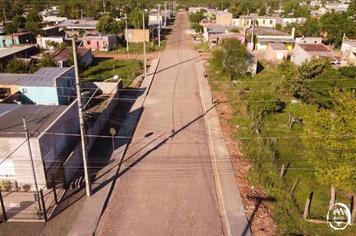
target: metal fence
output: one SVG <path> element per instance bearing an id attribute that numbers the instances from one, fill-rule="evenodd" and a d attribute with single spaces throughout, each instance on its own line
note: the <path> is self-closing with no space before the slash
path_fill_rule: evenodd
<path id="1" fill-rule="evenodd" d="M 64 195 L 65 191 L 62 187 L 57 185 L 53 183 L 50 189 L 42 189 L 38 191 L 26 190 L 20 189 L 22 190 L 4 191 L 0 191 L 0 203 L 1 207 L 0 212 L 0 221 L 20 221 L 22 222 L 27 221 L 31 222 L 42 221 L 44 222 L 48 220 L 58 205 L 61 197 Z"/>

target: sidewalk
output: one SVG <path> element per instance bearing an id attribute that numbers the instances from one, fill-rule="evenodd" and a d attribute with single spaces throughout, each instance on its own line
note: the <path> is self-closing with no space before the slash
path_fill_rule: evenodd
<path id="1" fill-rule="evenodd" d="M 204 76 L 204 67 L 202 62 L 197 62 L 197 70 L 199 81 L 199 88 L 202 106 L 205 114 L 204 118 L 208 134 L 209 150 L 212 159 L 211 159 L 214 175 L 215 182 L 220 210 L 224 229 L 224 235 L 226 236 L 245 235 L 243 236 L 251 235 L 249 224 L 245 212 L 242 202 L 239 189 L 236 180 L 232 164 L 230 160 L 226 161 L 226 157 L 230 157 L 221 128 L 219 118 L 216 110 L 212 101 L 212 96 L 209 84 L 207 80 Z"/>
<path id="2" fill-rule="evenodd" d="M 126 151 L 126 149 L 129 143 L 129 140 L 123 140 L 121 142 L 126 143 L 115 150 L 109 161 L 107 166 L 98 172 L 97 176 L 101 176 L 92 184 L 92 189 L 101 188 L 90 197 L 86 199 L 82 209 L 78 214 L 68 235 L 76 236 L 79 235 L 94 235 L 102 213 L 105 208 L 114 184 L 115 184 L 116 175 L 120 167 L 120 163 Z M 145 89 L 144 93 L 138 98 L 130 109 L 130 113 L 135 113 L 135 115 L 125 120 L 117 135 L 122 136 L 130 137 L 133 133 L 140 116 L 145 99 L 149 91 L 149 89 L 159 63 L 159 59 L 152 60 L 152 62 L 145 79 L 140 87 Z M 103 184 L 104 186 L 100 188 Z"/>

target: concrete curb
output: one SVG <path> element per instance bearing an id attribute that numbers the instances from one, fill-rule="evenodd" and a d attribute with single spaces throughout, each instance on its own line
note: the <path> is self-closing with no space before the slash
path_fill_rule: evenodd
<path id="1" fill-rule="evenodd" d="M 223 224 L 224 236 L 251 235 L 249 224 L 245 212 L 242 202 L 239 189 L 236 180 L 232 164 L 230 160 L 226 161 L 226 157 L 229 157 L 229 153 L 225 142 L 217 112 L 215 108 L 211 109 L 214 105 L 212 101 L 212 96 L 209 84 L 207 80 L 204 76 L 204 69 L 202 61 L 196 63 L 198 78 L 199 90 L 203 111 L 205 114 L 204 119 L 207 130 L 210 156 L 213 169 L 218 201 Z"/>
<path id="2" fill-rule="evenodd" d="M 117 165 L 123 158 L 130 143 L 129 140 L 127 143 L 116 150 L 111 157 L 112 163 L 107 168 L 113 167 L 110 171 L 100 182 L 104 182 L 107 180 L 113 179 L 110 183 L 106 185 L 85 201 L 82 210 L 78 214 L 74 222 L 68 235 L 73 236 L 86 235 L 94 235 L 100 220 L 102 214 L 108 202 L 110 195 L 115 184 L 115 176 L 119 172 L 120 165 Z M 144 92 L 135 102 L 129 112 L 140 111 L 135 118 L 125 119 L 123 126 L 124 128 L 120 129 L 117 136 L 126 136 L 131 137 L 133 134 L 140 118 L 146 98 L 148 94 L 157 70 L 160 59 L 156 59 L 151 62 L 151 65 L 147 73 L 147 78 L 142 82 L 141 88 L 147 88 Z"/>

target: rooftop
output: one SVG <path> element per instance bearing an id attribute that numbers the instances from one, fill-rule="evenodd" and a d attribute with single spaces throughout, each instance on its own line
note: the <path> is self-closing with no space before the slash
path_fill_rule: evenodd
<path id="1" fill-rule="evenodd" d="M 57 54 L 53 57 L 53 60 L 57 62 L 60 61 L 68 59 L 70 57 L 72 50 L 71 48 L 64 48 Z M 88 48 L 79 47 L 81 48 L 77 48 L 77 52 L 79 56 L 83 56 L 84 55 L 89 51 L 92 49 L 86 49 Z"/>
<path id="2" fill-rule="evenodd" d="M 346 39 L 346 41 L 345 39 L 343 43 L 346 43 L 352 45 L 354 47 L 356 47 L 356 39 Z"/>
<path id="3" fill-rule="evenodd" d="M 0 59 L 1 59 L 5 57 L 11 56 L 11 55 L 19 53 L 28 49 L 36 47 L 35 45 L 25 45 L 21 46 L 15 46 L 0 48 Z"/>
<path id="4" fill-rule="evenodd" d="M 287 50 L 286 46 L 284 45 L 286 44 L 280 43 L 270 43 L 269 46 L 274 50 Z"/>
<path id="5" fill-rule="evenodd" d="M 68 106 L 60 106 L 38 105 L 28 105 L 6 104 L 0 104 L 0 137 L 24 137 L 23 118 L 26 118 L 27 126 L 32 137 L 37 137 L 49 127 L 65 110 Z"/>
<path id="6" fill-rule="evenodd" d="M 305 51 L 310 52 L 331 52 L 325 45 L 321 44 L 299 44 L 299 46 L 305 50 Z"/>
<path id="7" fill-rule="evenodd" d="M 22 74 L 4 73 L 0 73 L 0 85 L 14 85 L 18 83 L 18 81 L 19 81 L 29 76 L 29 74 Z"/>
<path id="8" fill-rule="evenodd" d="M 290 36 L 290 35 L 284 32 L 280 31 L 277 30 L 269 27 L 255 27 L 255 29 L 254 31 L 257 36 Z"/>
<path id="9" fill-rule="evenodd" d="M 51 87 L 55 87 L 55 79 L 71 69 L 73 68 L 71 67 L 45 67 L 38 70 L 38 71 L 31 75 L 26 78 L 19 81 L 19 84 L 23 86 L 36 86 Z"/>

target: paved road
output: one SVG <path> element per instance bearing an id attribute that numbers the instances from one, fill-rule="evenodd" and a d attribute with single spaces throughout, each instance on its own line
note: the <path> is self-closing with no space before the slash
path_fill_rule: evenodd
<path id="1" fill-rule="evenodd" d="M 188 27 L 187 14 L 179 13 L 175 25 L 165 50 L 162 55 L 157 74 L 145 104 L 145 108 L 127 153 L 118 179 L 107 207 L 100 221 L 96 235 L 132 235 L 136 236 L 147 235 L 161 236 L 172 235 L 222 235 L 222 225 L 217 200 L 212 168 L 210 162 L 206 129 L 202 115 L 201 101 L 199 95 L 197 72 L 195 65 L 198 55 L 193 48 L 191 37 L 184 32 Z"/>

